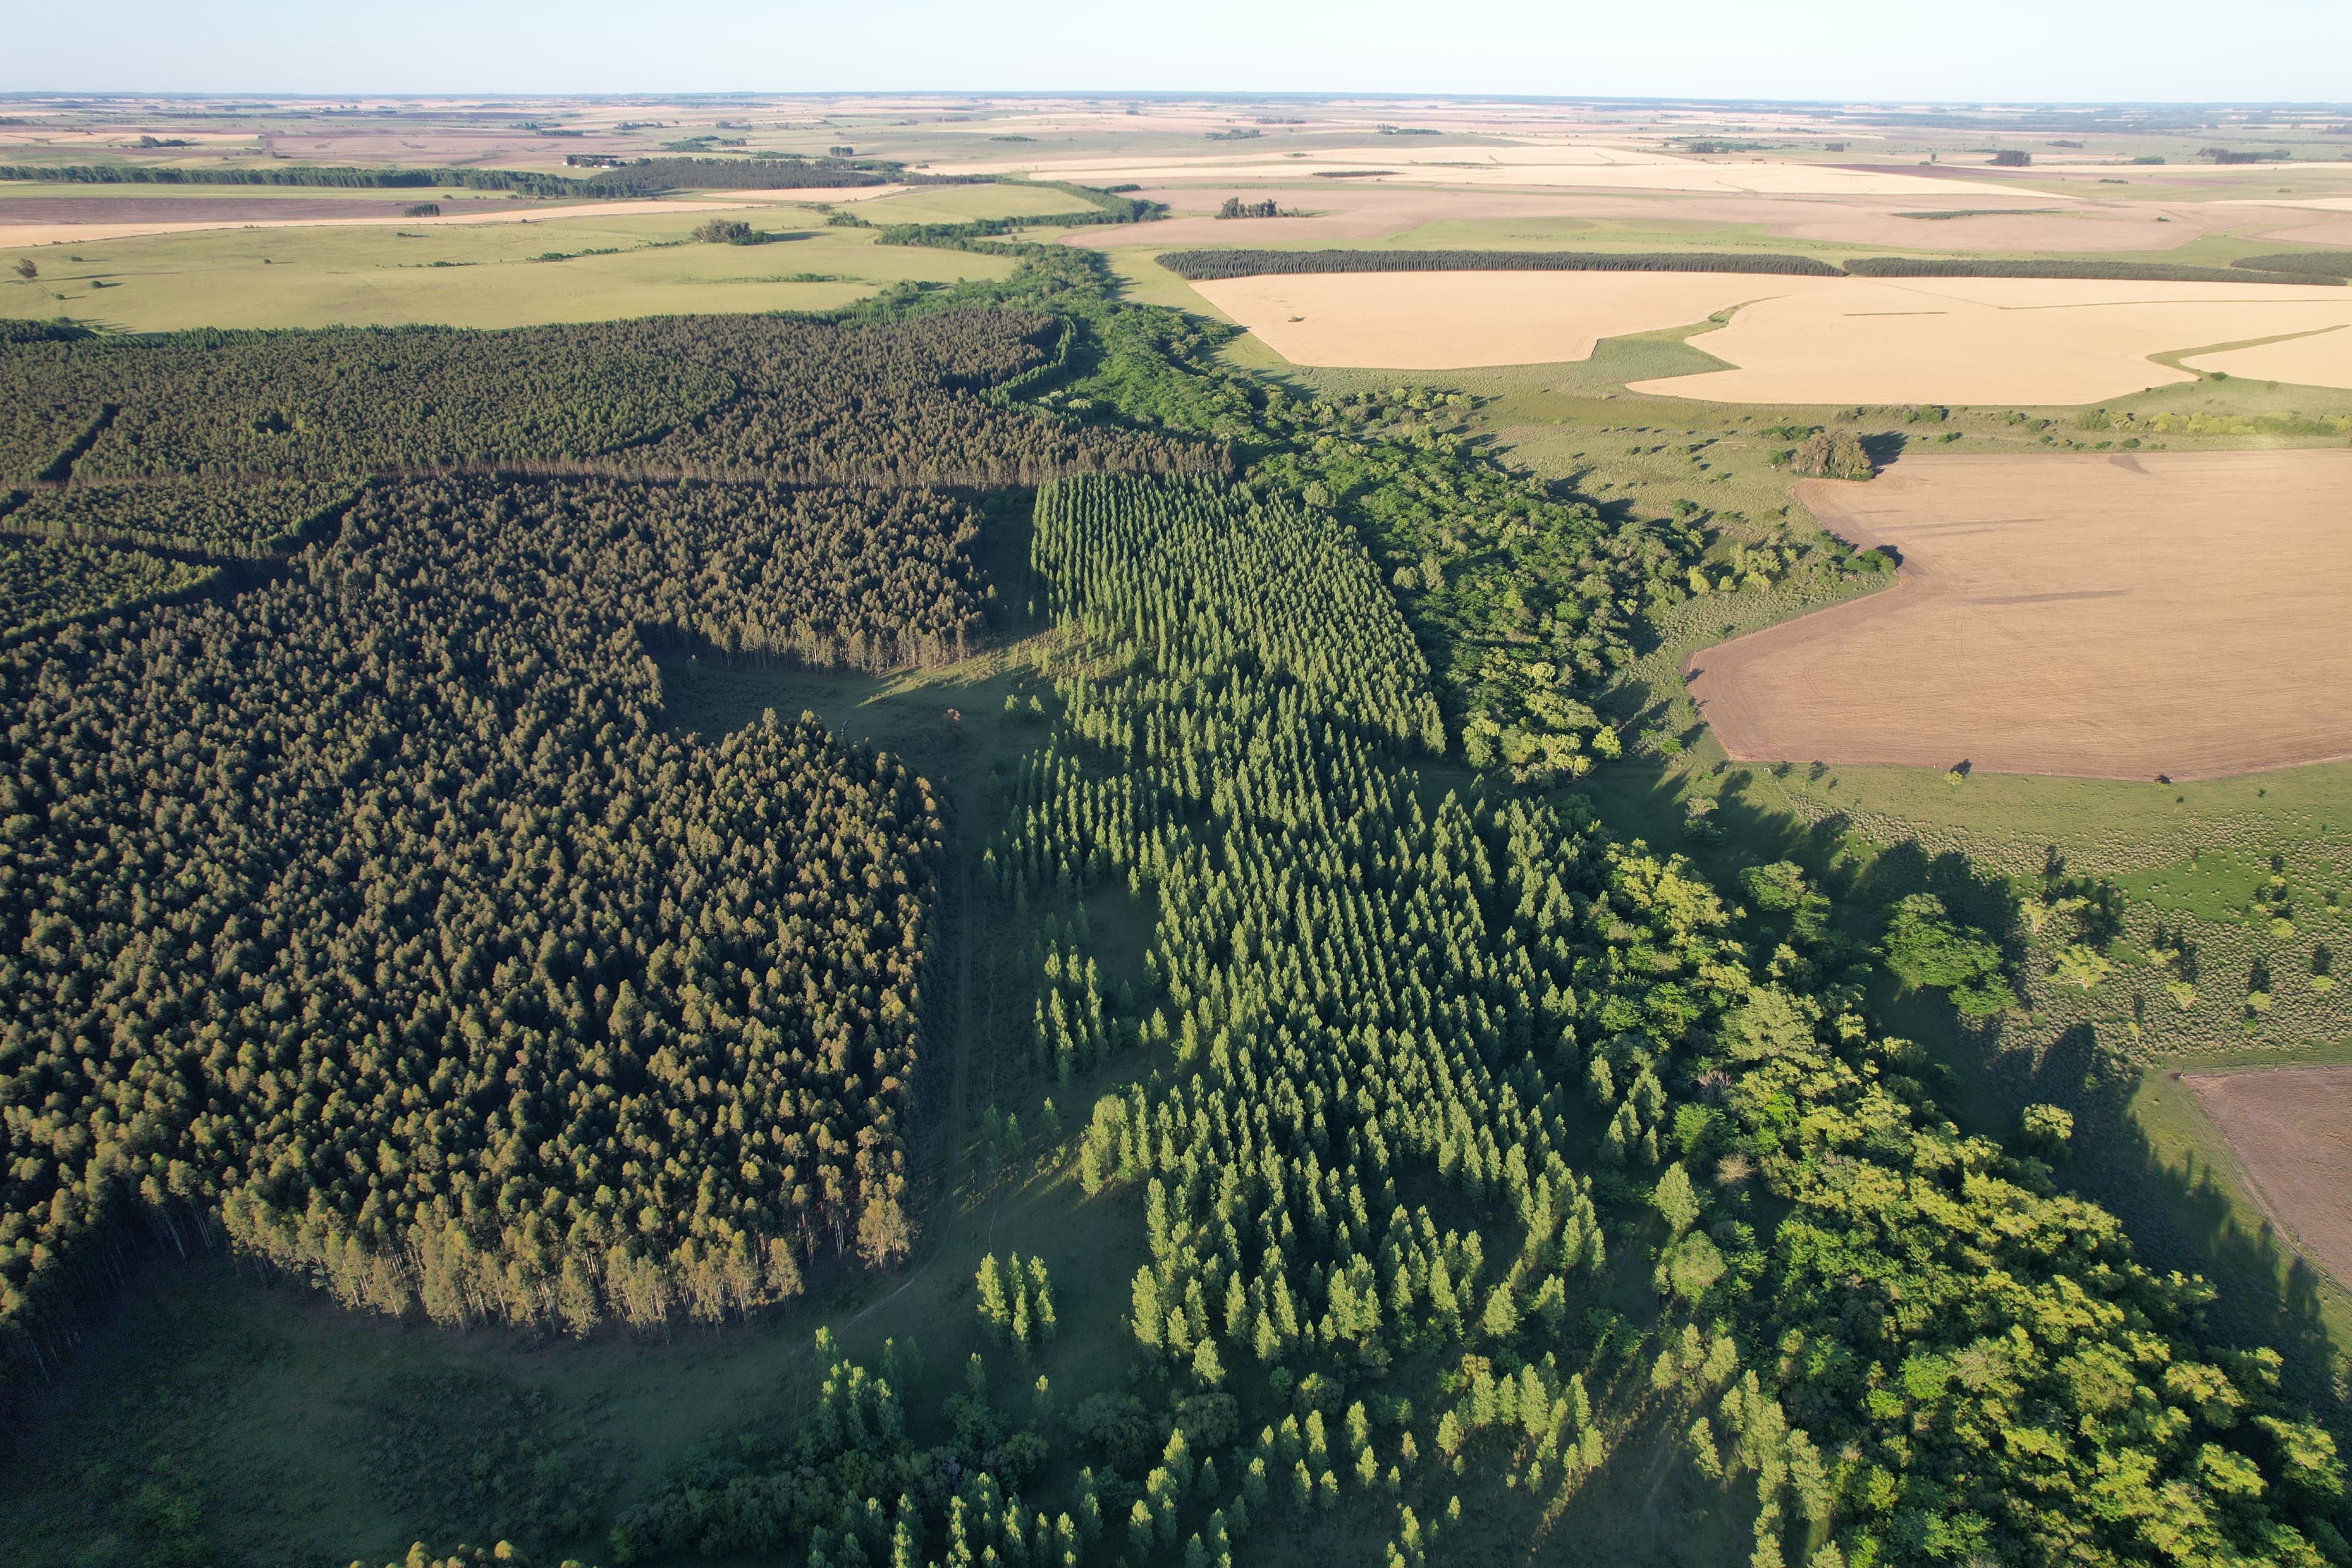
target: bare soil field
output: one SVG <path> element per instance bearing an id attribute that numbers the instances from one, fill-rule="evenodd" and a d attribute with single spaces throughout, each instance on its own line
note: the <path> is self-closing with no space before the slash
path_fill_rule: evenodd
<path id="1" fill-rule="evenodd" d="M 1736 274 L 1649 272 L 1435 272 L 1258 276 L 1194 284 L 1198 292 L 1295 364 L 1415 369 L 1566 362 L 1589 358 L 1598 339 L 1683 325 L 1787 286 L 1827 280 Z"/>
<path id="2" fill-rule="evenodd" d="M 1685 666 L 1694 700 L 1734 759 L 1911 766 L 2115 778 L 2210 778 L 2352 756 L 2352 642 L 2343 632 L 2352 621 L 2352 450 L 2302 451 L 1906 458 L 1870 482 L 1806 481 L 1796 492 L 1832 532 L 1859 545 L 1893 547 L 1902 558 L 1897 586 L 1698 652 Z"/>
<path id="3" fill-rule="evenodd" d="M 2260 284 L 2162 283 L 2005 279 L 1759 279 L 1758 302 L 1742 310 L 1727 327 L 1692 339 L 1693 345 L 1737 368 L 1634 384 L 1635 391 L 1721 402 L 1790 404 L 1883 403 L 2083 404 L 2194 379 L 2193 374 L 2150 363 L 2150 354 L 2352 324 L 2352 289 Z M 2316 383 L 2347 386 L 2352 377 Z"/>
<path id="4" fill-rule="evenodd" d="M 2183 1074 L 2202 1109 L 2219 1129 L 2270 1217 L 2292 1235 L 2305 1253 L 2338 1283 L 2352 1287 L 2352 1068 L 2319 1067 Z"/>

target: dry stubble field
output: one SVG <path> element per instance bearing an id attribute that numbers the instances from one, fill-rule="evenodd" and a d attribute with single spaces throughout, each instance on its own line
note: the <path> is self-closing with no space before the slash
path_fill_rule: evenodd
<path id="1" fill-rule="evenodd" d="M 2315 1067 L 2182 1075 L 2205 1112 L 2218 1128 L 2272 1220 L 2291 1233 L 2305 1255 L 2338 1282 L 2352 1285 L 2352 1068 Z"/>
<path id="2" fill-rule="evenodd" d="M 2261 376 L 2255 364 L 2291 367 L 2303 384 L 2352 387 L 2352 289 L 2319 286 L 2000 279 L 1865 279 L 1713 273 L 1454 271 L 1273 275 L 1198 283 L 1194 290 L 1295 364 L 1431 371 L 1584 360 L 1598 339 L 1689 324 L 1737 306 L 1729 324 L 1690 341 L 1730 368 L 1630 384 L 1634 392 L 1716 402 L 1762 404 L 2085 404 L 2197 379 L 2197 373 L 2151 362 L 2150 354 L 2303 334 L 2294 343 L 2214 358 L 2212 367 Z"/>
<path id="3" fill-rule="evenodd" d="M 2352 451 L 2286 451 L 1903 458 L 1874 482 L 1808 481 L 1797 493 L 1832 531 L 1859 545 L 1895 548 L 1903 563 L 1897 586 L 1703 651 L 1689 660 L 1692 696 L 1731 756 L 1742 760 L 1874 763 L 2118 778 L 2223 776 L 2352 755 L 2352 639 L 2344 635 L 2352 619 Z"/>

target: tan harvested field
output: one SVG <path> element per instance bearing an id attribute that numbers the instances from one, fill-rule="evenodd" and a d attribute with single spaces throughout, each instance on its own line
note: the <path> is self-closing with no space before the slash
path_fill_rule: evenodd
<path id="1" fill-rule="evenodd" d="M 2262 345 L 2185 358 L 2183 363 L 2194 369 L 2222 372 L 2242 378 L 2333 387 L 2352 387 L 2352 330 L 2337 327 L 2315 333 Z"/>
<path id="2" fill-rule="evenodd" d="M 1807 481 L 1796 492 L 1832 531 L 1861 546 L 1893 546 L 1902 558 L 1897 586 L 1702 651 L 1688 660 L 1692 696 L 1730 755 L 1740 760 L 1916 766 L 2115 778 L 2210 778 L 2352 756 L 2352 637 L 2351 450 L 1905 458 L 1873 482 Z"/>
<path id="3" fill-rule="evenodd" d="M 1596 339 L 1688 324 L 1737 305 L 1730 325 L 1690 341 L 1734 368 L 1633 384 L 1636 392 L 1727 402 L 1777 404 L 1878 403 L 2081 404 L 2197 378 L 2194 373 L 2150 363 L 2149 354 L 2352 324 L 2352 289 L 2315 286 L 2147 283 L 2058 279 L 1879 279 L 1743 274 L 1564 272 L 1397 272 L 1263 276 L 1193 284 L 1196 291 L 1295 364 L 1393 369 L 1445 369 L 1563 362 L 1589 357 Z M 2316 384 L 2352 386 L 2352 366 L 2333 342 L 2293 357 Z"/>
<path id="4" fill-rule="evenodd" d="M 1286 184 L 1149 185 L 1139 194 L 1186 214 L 1213 208 L 1230 195 L 1252 202 L 1267 198 L 1308 216 L 1258 219 L 1181 216 L 1152 224 L 1148 230 L 1107 227 L 1073 231 L 1064 242 L 1093 247 L 1293 245 L 1397 237 L 1426 226 L 1482 224 L 1478 231 L 1437 231 L 1425 237 L 1430 245 L 1468 247 L 1574 245 L 1562 232 L 1534 240 L 1499 226 L 1504 220 L 1558 224 L 1568 234 L 1591 219 L 1649 225 L 1754 225 L 1770 237 L 1949 251 L 2163 251 L 2246 222 L 2243 211 L 2210 204 L 2058 203 L 1992 216 L 1929 220 L 1902 215 L 1983 205 L 1877 195 L 1681 195 L 1513 188 L 1439 189 L 1363 181 L 1302 181 Z M 2003 195 L 1993 205 L 2021 209 L 2032 206 Z"/>
<path id="5" fill-rule="evenodd" d="M 2322 287 L 2003 279 L 1759 279 L 1760 301 L 1741 310 L 1726 328 L 1692 339 L 1693 344 L 1736 368 L 1634 384 L 1635 391 L 1721 402 L 1789 404 L 1873 403 L 2084 404 L 2194 379 L 2194 374 L 2150 363 L 2150 354 L 2352 324 L 2352 289 Z"/>
<path id="6" fill-rule="evenodd" d="M 1260 276 L 1193 284 L 1194 289 L 1295 364 L 1418 369 L 1573 361 L 1588 358 L 1600 339 L 1683 325 L 1801 279 L 1748 275 L 1658 272 L 1423 272 Z"/>
<path id="7" fill-rule="evenodd" d="M 1706 162 L 1638 149 L 1559 144 L 1537 147 L 1323 148 L 1296 158 L 1272 148 L 1200 154 L 1065 159 L 1002 159 L 932 165 L 935 173 L 1024 173 L 1037 178 L 1102 184 L 1287 182 L 1320 174 L 1339 174 L 1352 182 L 1454 187 L 1552 187 L 1717 193 L 1820 194 L 1916 197 L 1937 205 L 1962 205 L 1958 198 L 1998 196 L 2005 205 L 2069 199 L 1969 180 L 1935 178 L 1906 172 L 1746 159 Z"/>
<path id="8" fill-rule="evenodd" d="M 2352 1288 L 2352 1068 L 2277 1068 L 2182 1075 L 2206 1113 L 2219 1129 L 2269 1217 L 2291 1234 L 2305 1255 L 2340 1284 Z"/>

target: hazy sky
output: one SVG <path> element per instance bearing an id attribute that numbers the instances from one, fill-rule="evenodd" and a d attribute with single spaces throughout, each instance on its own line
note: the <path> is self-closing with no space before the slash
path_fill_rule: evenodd
<path id="1" fill-rule="evenodd" d="M 173 0 L 113 0 L 102 6 L 22 4 L 0 33 L 0 89 L 269 92 L 642 92 L 889 89 L 1340 91 L 1968 100 L 2352 100 L 2352 0 L 2266 0 L 2240 7 L 2200 0 L 1976 0 L 1927 6 L 1913 0 L 770 0 L 618 5 L 601 0 L 255 1 L 223 7 Z"/>

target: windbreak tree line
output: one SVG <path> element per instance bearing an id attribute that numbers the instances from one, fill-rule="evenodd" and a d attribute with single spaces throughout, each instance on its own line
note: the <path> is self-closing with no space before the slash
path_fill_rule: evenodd
<path id="1" fill-rule="evenodd" d="M 658 680 L 635 632 L 648 624 L 745 652 L 886 662 L 953 648 L 973 626 L 967 504 L 920 494 L 467 479 L 371 489 L 332 541 L 298 554 L 284 579 L 230 601 L 161 607 L 18 647 L 0 665 L 0 993 L 10 1002 L 0 1033 L 0 1321 L 23 1347 L 58 1289 L 105 1263 L 109 1224 L 141 1205 L 183 1246 L 216 1213 L 241 1246 L 322 1280 L 343 1300 L 452 1322 L 656 1323 L 677 1312 L 708 1320 L 793 1294 L 809 1257 L 851 1247 L 880 1260 L 904 1247 L 904 1139 L 921 1037 L 940 825 L 929 790 L 896 763 L 835 742 L 811 720 L 765 721 L 709 746 L 660 729 Z"/>

